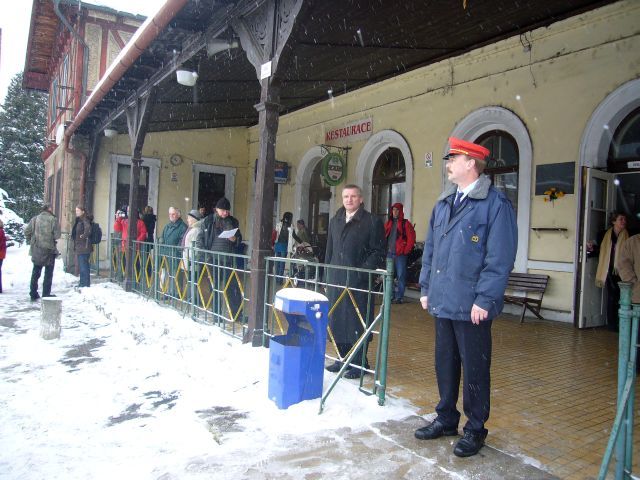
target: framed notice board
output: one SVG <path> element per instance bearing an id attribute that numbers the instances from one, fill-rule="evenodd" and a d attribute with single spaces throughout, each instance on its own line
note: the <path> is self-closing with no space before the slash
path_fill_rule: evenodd
<path id="1" fill-rule="evenodd" d="M 541 165 L 536 166 L 536 174 L 535 195 L 544 195 L 550 188 L 555 187 L 558 191 L 562 191 L 566 194 L 574 194 L 575 174 L 575 162 L 558 163 Z"/>

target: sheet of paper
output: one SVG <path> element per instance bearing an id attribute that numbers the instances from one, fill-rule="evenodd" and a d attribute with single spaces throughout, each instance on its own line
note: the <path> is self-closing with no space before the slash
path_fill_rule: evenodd
<path id="1" fill-rule="evenodd" d="M 219 236 L 219 238 L 229 238 L 234 237 L 236 233 L 238 230 L 238 228 L 235 228 L 235 229 L 223 231 Z"/>

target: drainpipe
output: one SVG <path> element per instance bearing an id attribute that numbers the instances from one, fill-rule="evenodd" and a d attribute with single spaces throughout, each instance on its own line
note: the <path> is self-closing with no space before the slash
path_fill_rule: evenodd
<path id="1" fill-rule="evenodd" d="M 73 27 L 59 9 L 60 0 L 54 0 L 54 10 L 57 16 L 64 25 L 83 47 L 83 66 L 82 83 L 81 102 L 85 101 L 87 89 L 88 63 L 89 57 L 89 48 L 84 40 Z"/>

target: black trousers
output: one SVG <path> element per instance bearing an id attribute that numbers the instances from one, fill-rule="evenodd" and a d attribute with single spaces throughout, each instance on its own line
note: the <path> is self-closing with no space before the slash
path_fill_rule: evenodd
<path id="1" fill-rule="evenodd" d="M 618 316 L 620 296 L 620 290 L 618 284 L 621 280 L 619 276 L 610 273 L 608 274 L 605 282 L 606 292 L 606 304 L 607 328 L 613 331 L 618 331 L 619 327 L 619 316 Z"/>
<path id="2" fill-rule="evenodd" d="M 0 259 L 0 293 L 2 293 L 2 267 L 3 259 Z"/>
<path id="3" fill-rule="evenodd" d="M 463 410 L 468 420 L 463 430 L 486 435 L 487 431 L 484 427 L 490 413 L 490 371 L 492 346 L 491 333 L 492 320 L 481 321 L 479 325 L 475 325 L 470 321 L 464 321 L 436 318 L 435 325 L 436 334 L 435 351 L 435 364 L 440 400 L 436 408 L 437 418 L 444 426 L 454 428 L 458 426 L 460 414 L 456 407 L 462 370 L 463 376 Z"/>
<path id="4" fill-rule="evenodd" d="M 30 295 L 32 299 L 38 296 L 38 282 L 42 272 L 43 266 L 33 264 L 33 267 L 30 286 Z M 54 265 L 50 265 L 44 266 L 45 271 L 44 275 L 43 284 L 42 296 L 49 296 L 51 293 L 52 280 Z"/>

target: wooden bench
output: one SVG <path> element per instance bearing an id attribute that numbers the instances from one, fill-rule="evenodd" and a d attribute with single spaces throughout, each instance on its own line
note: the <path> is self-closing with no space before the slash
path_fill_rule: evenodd
<path id="1" fill-rule="evenodd" d="M 504 297 L 505 303 L 521 305 L 522 309 L 520 317 L 520 323 L 524 323 L 524 316 L 527 308 L 540 319 L 544 319 L 540 314 L 542 299 L 548 283 L 549 275 L 518 273 L 512 272 L 509 276 L 507 288 Z"/>

